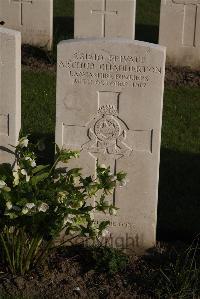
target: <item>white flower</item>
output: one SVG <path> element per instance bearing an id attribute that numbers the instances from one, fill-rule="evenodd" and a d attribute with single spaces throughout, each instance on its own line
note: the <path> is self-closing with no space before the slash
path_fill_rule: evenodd
<path id="1" fill-rule="evenodd" d="M 68 223 L 72 224 L 74 220 L 75 216 L 76 215 L 71 214 L 68 214 L 67 217 L 64 218 L 64 220 L 63 224 L 66 225 Z"/>
<path id="2" fill-rule="evenodd" d="M 8 185 L 2 180 L 0 180 L 0 189 L 2 189 L 6 186 Z"/>
<path id="3" fill-rule="evenodd" d="M 113 182 L 117 180 L 117 176 L 111 176 L 111 181 Z"/>
<path id="4" fill-rule="evenodd" d="M 0 192 L 1 194 L 1 189 L 6 192 L 10 192 L 11 190 L 3 180 L 0 180 Z"/>
<path id="5" fill-rule="evenodd" d="M 29 209 L 29 210 L 35 207 L 35 204 L 33 203 L 28 203 L 24 206 Z"/>
<path id="6" fill-rule="evenodd" d="M 17 186 L 19 183 L 19 175 L 17 171 L 15 171 L 13 172 L 14 182 L 13 180 L 14 186 Z"/>
<path id="7" fill-rule="evenodd" d="M 104 229 L 102 232 L 102 237 L 104 237 L 105 238 L 110 236 L 110 231 L 108 229 Z"/>
<path id="8" fill-rule="evenodd" d="M 105 164 L 100 164 L 100 166 L 99 167 L 103 169 L 106 169 L 107 168 Z"/>
<path id="9" fill-rule="evenodd" d="M 26 137 L 22 137 L 19 141 L 19 146 L 22 148 L 27 147 L 29 142 L 28 138 Z"/>
<path id="10" fill-rule="evenodd" d="M 81 200 L 78 204 L 79 207 L 81 208 L 83 206 L 84 202 L 82 201 Z"/>
<path id="11" fill-rule="evenodd" d="M 26 174 L 27 176 L 27 171 L 24 169 L 22 169 L 21 172 L 21 174 L 25 176 Z"/>
<path id="12" fill-rule="evenodd" d="M 30 210 L 26 207 L 25 206 L 22 210 L 22 214 L 27 214 L 29 211 Z"/>
<path id="13" fill-rule="evenodd" d="M 94 214 L 91 210 L 89 213 L 89 215 L 91 220 L 94 220 Z"/>
<path id="14" fill-rule="evenodd" d="M 123 179 L 119 184 L 120 187 L 125 187 L 129 181 L 128 179 Z"/>
<path id="15" fill-rule="evenodd" d="M 38 207 L 38 211 L 41 212 L 46 212 L 49 208 L 48 204 L 47 204 L 43 202 L 44 203 L 41 203 Z"/>
<path id="16" fill-rule="evenodd" d="M 26 182 L 29 182 L 30 180 L 30 176 L 27 175 L 26 178 Z"/>
<path id="17" fill-rule="evenodd" d="M 80 184 L 80 178 L 79 177 L 75 177 L 74 180 L 74 185 L 77 186 Z"/>
<path id="18" fill-rule="evenodd" d="M 110 208 L 109 213 L 110 211 L 110 215 L 116 216 L 117 214 L 117 209 L 115 208 Z"/>
<path id="19" fill-rule="evenodd" d="M 59 203 L 63 203 L 65 198 L 66 198 L 66 197 L 68 193 L 67 191 L 62 191 L 64 192 L 59 192 L 58 195 L 58 201 Z"/>
<path id="20" fill-rule="evenodd" d="M 6 206 L 8 210 L 11 210 L 13 206 L 11 202 L 9 200 L 7 203 L 6 201 Z"/>
<path id="21" fill-rule="evenodd" d="M 32 160 L 31 163 L 31 167 L 36 167 L 36 163 L 35 160 Z"/>
<path id="22" fill-rule="evenodd" d="M 31 161 L 30 162 L 31 167 L 35 167 L 36 165 L 35 159 L 34 161 L 31 157 L 25 157 L 26 162 L 27 161 Z"/>
<path id="23" fill-rule="evenodd" d="M 29 182 L 30 178 L 30 177 L 25 169 L 22 169 L 21 172 L 22 175 L 26 176 L 26 182 Z"/>

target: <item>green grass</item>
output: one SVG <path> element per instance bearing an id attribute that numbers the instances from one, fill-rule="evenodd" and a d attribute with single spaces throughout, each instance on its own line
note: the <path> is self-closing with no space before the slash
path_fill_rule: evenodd
<path id="1" fill-rule="evenodd" d="M 164 106 L 163 123 L 163 127 L 162 131 L 163 137 L 162 144 L 164 148 L 182 152 L 189 152 L 190 154 L 194 153 L 195 154 L 200 152 L 200 139 L 199 141 L 200 133 L 199 119 L 200 103 L 200 88 L 182 88 L 170 89 L 166 88 L 165 91 Z"/>
<path id="2" fill-rule="evenodd" d="M 165 233 L 165 237 L 171 238 L 172 236 L 186 238 L 200 231 L 200 220 L 199 185 L 200 153 L 200 123 L 199 119 L 200 103 L 200 88 L 169 88 L 166 86 L 164 98 L 164 106 L 162 138 L 160 177 L 158 218 L 158 237 L 161 238 Z M 32 71 L 23 71 L 22 78 L 22 117 L 23 131 L 27 133 L 31 133 L 36 137 L 45 136 L 50 143 L 54 142 L 55 126 L 55 107 L 56 79 L 55 74 L 45 71 L 41 73 Z M 136 36 L 142 40 L 156 41 L 158 34 L 159 12 L 160 0 L 137 0 L 137 25 Z M 55 32 L 55 46 L 59 40 L 73 37 L 73 0 L 54 0 Z M 56 55 L 55 47 L 54 49 L 54 55 Z"/>
<path id="3" fill-rule="evenodd" d="M 24 132 L 27 133 L 27 132 L 38 135 L 43 134 L 54 134 L 55 126 L 55 116 L 56 94 L 56 80 L 55 75 L 48 72 L 39 72 L 35 73 L 30 71 L 26 71 L 22 73 L 22 127 Z"/>
<path id="4" fill-rule="evenodd" d="M 160 4 L 160 0 L 137 0 L 136 5 L 136 24 L 157 25 L 155 26 L 159 25 Z"/>
<path id="5" fill-rule="evenodd" d="M 55 17 L 62 16 L 70 16 L 72 17 L 74 13 L 74 1 L 72 0 L 54 0 L 54 15 Z"/>

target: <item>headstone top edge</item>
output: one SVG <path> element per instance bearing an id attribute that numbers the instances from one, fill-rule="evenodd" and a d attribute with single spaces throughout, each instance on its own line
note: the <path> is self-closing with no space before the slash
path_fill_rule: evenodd
<path id="1" fill-rule="evenodd" d="M 92 45 L 92 43 L 97 43 L 95 44 L 102 43 L 106 44 L 115 43 L 119 43 L 123 42 L 123 44 L 131 44 L 137 46 L 144 46 L 149 48 L 154 49 L 160 50 L 166 52 L 166 47 L 161 45 L 150 43 L 142 41 L 135 40 L 123 38 L 77 38 L 75 39 L 64 40 L 58 43 L 58 47 L 64 46 L 68 44 L 74 44 L 83 43 L 88 44 L 89 41 Z"/>
<path id="2" fill-rule="evenodd" d="M 8 35 L 19 36 L 21 39 L 21 32 L 16 30 L 10 29 L 4 27 L 0 27 L 0 33 L 7 33 Z"/>

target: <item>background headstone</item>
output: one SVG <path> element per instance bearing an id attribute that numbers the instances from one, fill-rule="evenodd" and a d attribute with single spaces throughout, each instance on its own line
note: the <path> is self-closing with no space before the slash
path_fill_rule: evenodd
<path id="1" fill-rule="evenodd" d="M 73 161 L 69 166 L 82 167 L 86 174 L 95 174 L 96 160 L 101 164 L 110 165 L 113 173 L 123 170 L 128 174 L 129 183 L 123 188 L 118 187 L 110 200 L 120 209 L 118 216 L 106 217 L 96 214 L 96 221 L 107 218 L 111 221 L 112 242 L 115 247 L 134 247 L 136 251 L 155 245 L 156 237 L 157 204 L 158 188 L 161 126 L 164 82 L 165 62 L 165 48 L 156 45 L 125 39 L 88 39 L 78 40 L 64 41 L 58 45 L 57 93 L 56 132 L 56 143 L 63 148 L 81 150 L 81 158 Z"/>
<path id="2" fill-rule="evenodd" d="M 170 63 L 177 65 L 190 66 L 194 68 L 200 67 L 200 0 L 162 0 L 161 3 L 160 26 L 159 40 L 159 44 L 167 47 L 167 56 Z"/>
<path id="3" fill-rule="evenodd" d="M 51 49 L 53 37 L 53 0 L 0 0 L 0 22 L 4 23 L 4 27 L 20 31 L 22 35 L 22 43 L 46 48 Z"/>
<path id="4" fill-rule="evenodd" d="M 14 157 L 9 151 L 13 151 L 12 145 L 15 146 L 17 142 L 21 125 L 21 36 L 20 32 L 15 31 L 3 28 L 0 28 L 0 163 L 10 163 L 14 162 Z"/>
<path id="5" fill-rule="evenodd" d="M 136 0 L 75 0 L 74 32 L 75 38 L 100 37 L 98 38 L 110 37 L 108 38 L 117 37 L 121 37 L 134 39 L 135 35 L 135 22 Z"/>

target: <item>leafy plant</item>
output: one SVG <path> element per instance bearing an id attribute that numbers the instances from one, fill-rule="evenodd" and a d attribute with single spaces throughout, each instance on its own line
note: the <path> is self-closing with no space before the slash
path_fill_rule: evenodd
<path id="1" fill-rule="evenodd" d="M 14 171 L 10 165 L 1 165 L 0 174 L 0 249 L 3 262 L 12 273 L 18 273 L 23 274 L 42 260 L 48 253 L 55 240 L 60 234 L 64 230 L 66 235 L 91 237 L 93 239 L 99 238 L 105 231 L 109 223 L 108 221 L 103 221 L 97 225 L 94 220 L 94 210 L 104 213 L 114 214 L 117 209 L 106 201 L 106 196 L 114 191 L 117 181 L 123 186 L 126 175 L 121 171 L 114 176 L 105 165 L 97 165 L 97 172 L 96 177 L 91 176 L 83 177 L 79 168 L 69 169 L 57 167 L 60 162 L 66 163 L 73 158 L 78 158 L 78 152 L 64 150 L 56 147 L 56 152 L 55 163 L 52 165 L 37 165 L 37 158 L 35 152 L 35 146 L 29 143 L 28 137 L 22 137 L 15 149 L 16 163 Z M 95 204 L 91 205 L 89 199 L 96 198 Z"/>
<path id="2" fill-rule="evenodd" d="M 89 249 L 90 251 L 91 257 L 93 261 L 93 265 L 95 265 L 96 270 L 106 272 L 110 274 L 113 274 L 123 270 L 127 267 L 128 258 L 123 252 L 111 247 L 105 246 L 95 246 Z"/>

